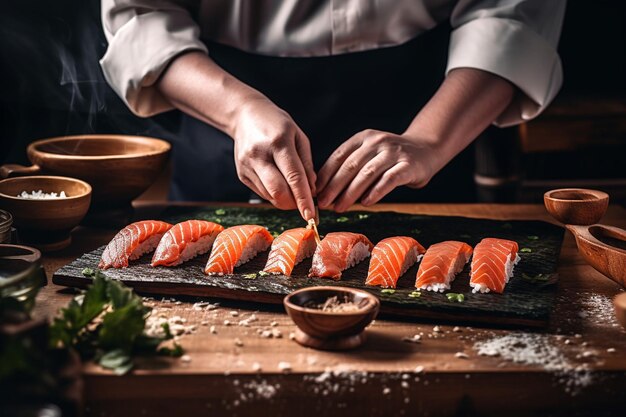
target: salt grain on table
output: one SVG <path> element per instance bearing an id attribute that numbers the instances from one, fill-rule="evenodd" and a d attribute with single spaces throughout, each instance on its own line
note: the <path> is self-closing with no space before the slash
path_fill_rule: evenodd
<path id="1" fill-rule="evenodd" d="M 402 340 L 402 341 L 410 343 L 414 343 L 416 344 L 421 343 L 421 336 L 416 334 L 417 335 L 415 335 L 411 337 L 404 337 Z"/>
<path id="2" fill-rule="evenodd" d="M 581 389 L 593 383 L 593 378 L 585 366 L 572 364 L 557 347 L 551 343 L 550 337 L 546 335 L 526 333 L 510 333 L 504 336 L 499 336 L 488 340 L 475 343 L 474 348 L 481 356 L 499 356 L 504 360 L 516 363 L 539 366 L 545 370 L 554 374 L 560 383 L 564 384 L 566 391 L 575 394 Z"/>
<path id="3" fill-rule="evenodd" d="M 241 347 L 244 345 L 242 341 L 238 338 L 236 338 L 234 343 L 235 343 L 236 346 Z"/>
<path id="4" fill-rule="evenodd" d="M 216 326 L 213 325 L 209 327 L 211 328 L 209 329 L 210 333 L 215 334 L 217 334 L 217 331 Z"/>
<path id="5" fill-rule="evenodd" d="M 466 353 L 462 352 L 456 352 L 455 355 L 456 358 L 463 359 L 468 359 L 469 357 Z"/>
<path id="6" fill-rule="evenodd" d="M 282 361 L 278 363 L 278 369 L 282 372 L 289 372 L 292 370 L 291 363 Z"/>

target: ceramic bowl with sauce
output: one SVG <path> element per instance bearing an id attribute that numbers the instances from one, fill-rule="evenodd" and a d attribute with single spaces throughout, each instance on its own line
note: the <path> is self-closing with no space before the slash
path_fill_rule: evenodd
<path id="1" fill-rule="evenodd" d="M 36 249 L 24 246 L 7 244 L 0 244 L 0 298 L 13 297 L 25 307 L 27 311 L 31 310 L 34 304 L 36 295 L 40 287 L 46 285 L 46 276 L 41 264 L 41 253 Z"/>
<path id="2" fill-rule="evenodd" d="M 86 214 L 90 205 L 92 189 L 90 185 L 83 181 L 74 178 L 51 176 L 32 176 L 11 178 L 0 181 L 0 207 L 12 213 L 13 223 L 17 229 L 20 242 L 36 247 L 44 251 L 51 251 L 63 249 L 69 245 L 71 241 L 70 231 L 79 224 Z M 18 197 L 23 192 L 29 193 L 40 190 L 44 193 L 57 193 L 64 192 L 66 197 L 46 199 L 34 199 Z"/>
<path id="3" fill-rule="evenodd" d="M 326 350 L 343 350 L 356 348 L 365 341 L 364 329 L 377 316 L 380 306 L 380 302 L 377 297 L 365 291 L 346 287 L 321 286 L 299 289 L 285 297 L 284 302 L 285 309 L 298 328 L 295 335 L 296 341 L 304 346 Z M 335 305 L 328 300 L 335 300 Z"/>

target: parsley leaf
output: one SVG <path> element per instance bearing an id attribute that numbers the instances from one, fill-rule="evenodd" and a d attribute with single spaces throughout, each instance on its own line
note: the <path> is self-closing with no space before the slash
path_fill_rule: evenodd
<path id="1" fill-rule="evenodd" d="M 117 374 L 125 374 L 133 368 L 133 354 L 156 354 L 178 356 L 182 355 L 182 347 L 175 342 L 172 348 L 159 348 L 162 342 L 174 339 L 167 324 L 163 325 L 164 335 L 154 336 L 145 333 L 146 320 L 152 310 L 143 304 L 143 300 L 121 282 L 111 280 L 100 271 L 87 268 L 82 273 L 93 279 L 92 283 L 84 293 L 71 300 L 65 308 L 61 309 L 59 317 L 55 318 L 50 328 L 50 344 L 54 347 L 63 347 L 75 349 L 84 359 L 93 359 L 104 368 L 110 369 Z"/>

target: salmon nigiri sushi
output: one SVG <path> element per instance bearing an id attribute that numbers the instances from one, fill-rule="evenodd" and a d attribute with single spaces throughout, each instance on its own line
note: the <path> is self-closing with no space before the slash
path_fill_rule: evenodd
<path id="1" fill-rule="evenodd" d="M 102 269 L 112 268 L 123 268 L 128 267 L 129 261 L 137 259 L 142 255 L 155 249 L 162 237 L 173 225 L 165 222 L 153 220 L 134 222 L 118 232 L 109 243 L 104 250 L 98 267 Z"/>
<path id="2" fill-rule="evenodd" d="M 425 248 L 413 238 L 404 236 L 397 236 L 384 239 L 379 242 L 373 249 L 369 266 L 368 274 L 365 285 L 379 286 L 385 288 L 395 288 L 398 280 L 408 269 L 421 259 L 425 252 Z"/>
<path id="3" fill-rule="evenodd" d="M 316 247 L 315 233 L 313 229 L 309 228 L 296 228 L 285 231 L 273 241 L 266 265 L 265 264 L 264 272 L 275 274 L 281 274 L 290 276 L 294 267 L 303 260 L 313 255 Z"/>
<path id="4" fill-rule="evenodd" d="M 167 266 L 173 266 L 178 265 L 198 255 L 206 253 L 211 249 L 214 241 L 219 233 L 224 230 L 223 226 L 212 222 L 201 220 L 186 220 L 175 225 L 166 232 L 161 239 L 156 249 L 151 262 L 152 267 L 160 265 Z"/>
<path id="5" fill-rule="evenodd" d="M 433 245 L 429 247 L 425 254 L 418 271 L 415 287 L 419 289 L 442 292 L 450 288 L 450 284 L 455 278 L 469 260 L 472 254 L 472 247 L 465 243 L 456 241 L 445 241 Z"/>
<path id="6" fill-rule="evenodd" d="M 207 275 L 219 275 L 232 274 L 235 267 L 240 266 L 256 256 L 260 252 L 264 251 L 269 247 L 273 240 L 272 236 L 264 227 L 256 225 L 241 225 L 227 228 L 219 234 L 214 242 L 212 251 L 204 271 Z"/>
<path id="7" fill-rule="evenodd" d="M 312 266 L 310 270 L 309 277 L 324 277 L 339 280 L 344 270 L 357 264 L 369 256 L 373 248 L 373 245 L 366 236 L 357 233 L 345 232 L 328 233 L 317 247 L 313 256 Z"/>
<path id="8" fill-rule="evenodd" d="M 515 241 L 493 238 L 485 238 L 475 247 L 473 260 L 472 260 L 470 276 L 470 285 L 473 289 L 474 293 L 479 292 L 483 293 L 492 291 L 498 293 L 502 293 L 511 276 L 513 275 L 513 268 L 520 259 L 518 253 L 518 245 Z"/>

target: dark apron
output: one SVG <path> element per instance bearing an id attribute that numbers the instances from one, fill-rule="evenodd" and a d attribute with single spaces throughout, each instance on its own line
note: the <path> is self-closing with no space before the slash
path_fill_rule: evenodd
<path id="1" fill-rule="evenodd" d="M 344 141 L 359 131 L 370 128 L 397 133 L 403 132 L 420 109 L 434 93 L 443 80 L 449 39 L 449 25 L 441 26 L 401 46 L 336 56 L 313 58 L 288 58 L 270 57 L 246 53 L 234 48 L 207 42 L 210 55 L 220 66 L 237 78 L 260 91 L 289 113 L 310 139 L 315 166 L 318 171 L 330 154 Z M 214 128 L 189 116 L 183 116 L 178 139 L 173 146 L 173 174 L 170 195 L 173 200 L 206 201 L 249 201 L 252 192 L 237 179 L 233 155 L 233 142 L 228 136 Z M 400 186 L 384 200 L 401 202 L 436 201 L 448 202 L 473 200 L 475 195 L 472 177 L 472 155 L 466 150 L 438 174 L 425 189 L 415 190 Z"/>

